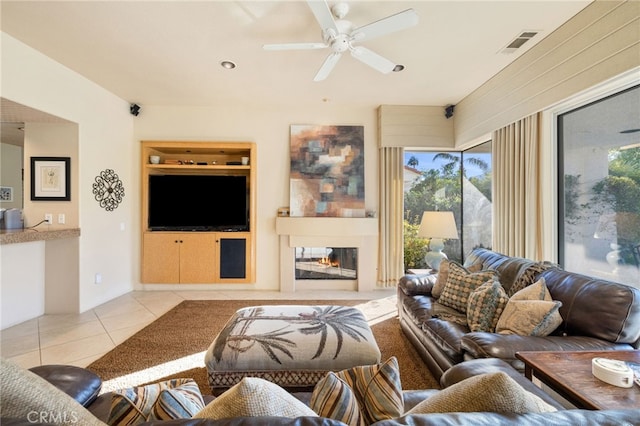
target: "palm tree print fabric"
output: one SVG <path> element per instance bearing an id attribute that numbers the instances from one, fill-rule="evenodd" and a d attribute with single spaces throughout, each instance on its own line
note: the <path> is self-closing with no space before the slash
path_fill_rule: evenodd
<path id="1" fill-rule="evenodd" d="M 234 314 L 210 346 L 205 357 L 205 362 L 209 372 L 294 370 L 336 371 L 359 365 L 379 364 L 381 355 L 370 328 L 362 312 L 353 307 L 335 306 L 314 306 L 278 305 L 276 306 L 260 306 L 241 309 Z"/>

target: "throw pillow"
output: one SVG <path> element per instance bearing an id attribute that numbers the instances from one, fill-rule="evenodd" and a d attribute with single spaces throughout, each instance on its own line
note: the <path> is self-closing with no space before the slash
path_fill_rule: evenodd
<path id="1" fill-rule="evenodd" d="M 223 393 L 207 405 L 199 412 L 192 417 L 197 418 L 219 419 L 233 417 L 245 417 L 276 416 L 294 418 L 304 416 L 317 416 L 317 414 L 302 402 L 277 385 L 261 378 L 245 377 L 238 383 Z"/>
<path id="2" fill-rule="evenodd" d="M 478 288 L 470 293 L 467 308 L 467 324 L 472 332 L 478 331 L 494 333 L 496 325 L 503 311 L 509 300 L 508 296 L 497 278 L 483 284 Z"/>
<path id="3" fill-rule="evenodd" d="M 319 416 L 340 421 L 350 426 L 364 426 L 364 422 L 360 413 L 360 407 L 353 390 L 341 379 L 333 372 L 329 372 L 326 376 L 317 383 L 313 391 L 310 402 L 310 406 Z"/>
<path id="4" fill-rule="evenodd" d="M 204 401 L 197 385 L 193 379 L 174 379 L 148 385 L 118 390 L 114 392 L 111 403 L 111 408 L 107 423 L 111 425 L 133 425 L 156 419 L 164 420 L 189 418 L 201 410 L 204 406 Z"/>
<path id="5" fill-rule="evenodd" d="M 510 300 L 536 300 L 553 301 L 552 297 L 546 285 L 546 281 L 542 278 L 530 285 L 517 292 L 510 297 Z"/>
<path id="6" fill-rule="evenodd" d="M 446 283 L 448 277 L 449 269 L 449 259 L 443 259 L 440 264 L 436 282 L 433 287 L 431 291 L 432 296 L 437 299 L 439 298 Z M 478 272 L 482 270 L 482 262 L 477 262 L 467 267 L 468 272 Z"/>
<path id="7" fill-rule="evenodd" d="M 381 420 L 396 418 L 402 415 L 404 407 L 398 362 L 395 357 L 391 357 L 385 362 L 380 364 L 360 366 L 336 372 L 335 376 L 342 381 L 352 390 L 360 410 L 361 421 L 368 425 Z M 322 401 L 331 401 L 326 396 L 321 398 L 320 393 L 325 391 L 327 384 L 322 387 L 315 386 L 310 405 L 317 413 L 324 413 L 334 411 L 330 408 Z M 337 388 L 336 391 L 345 393 L 344 390 Z M 342 400 L 347 399 L 343 395 Z M 337 395 L 334 399 L 339 399 Z"/>
<path id="8" fill-rule="evenodd" d="M 535 395 L 521 387 L 516 381 L 503 372 L 496 372 L 471 377 L 442 390 L 434 395 L 419 403 L 405 414 L 419 414 L 457 412 L 484 412 L 507 413 L 537 413 L 558 411 Z"/>
<path id="9" fill-rule="evenodd" d="M 541 273 L 549 269 L 556 268 L 560 267 L 558 265 L 547 261 L 541 262 L 535 262 L 528 266 L 525 270 L 515 281 L 509 289 L 508 294 L 511 296 L 517 292 L 530 285 L 534 282 L 536 277 Z"/>
<path id="10" fill-rule="evenodd" d="M 453 261 L 449 261 L 449 271 L 446 283 L 438 301 L 441 304 L 455 309 L 460 312 L 465 313 L 467 308 L 469 294 L 484 283 L 498 277 L 498 273 L 493 270 L 488 270 L 477 272 L 472 272 Z"/>
<path id="11" fill-rule="evenodd" d="M 535 283 L 517 292 L 510 298 L 501 315 L 496 325 L 496 332 L 502 334 L 511 334 L 537 336 L 546 336 L 552 333 L 562 322 L 562 318 L 559 312 L 559 308 L 563 305 L 560 301 L 553 301 L 551 296 L 546 286 L 546 281 L 542 278 Z"/>
<path id="12" fill-rule="evenodd" d="M 0 362 L 0 399 L 2 406 L 1 414 L 3 418 L 15 418 L 21 420 L 23 424 L 38 423 L 73 424 L 92 426 L 102 426 L 106 425 L 93 415 L 84 407 L 70 396 L 41 377 L 28 370 L 22 368 L 13 362 L 2 358 Z"/>
<path id="13" fill-rule="evenodd" d="M 558 301 L 530 300 L 509 300 L 501 316 L 496 325 L 496 333 L 503 334 L 513 334 L 527 336 L 546 336 L 552 333 L 562 322 L 562 318 L 558 311 L 562 303 Z"/>

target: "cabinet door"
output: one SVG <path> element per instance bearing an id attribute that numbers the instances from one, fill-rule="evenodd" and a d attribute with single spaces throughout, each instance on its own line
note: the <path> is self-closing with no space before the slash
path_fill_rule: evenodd
<path id="1" fill-rule="evenodd" d="M 180 283 L 212 283 L 216 281 L 216 273 L 215 252 L 216 248 L 215 239 L 215 235 L 210 233 L 186 233 L 182 235 L 180 247 Z"/>
<path id="2" fill-rule="evenodd" d="M 246 267 L 247 257 L 246 258 L 247 242 L 245 238 L 219 238 L 220 277 L 222 279 L 244 279 L 247 275 Z"/>
<path id="3" fill-rule="evenodd" d="M 218 249 L 219 271 L 219 278 L 221 282 L 234 283 L 244 283 L 249 282 L 250 275 L 249 272 L 249 266 L 251 261 L 250 252 L 249 233 L 219 233 L 217 236 Z"/>
<path id="4" fill-rule="evenodd" d="M 180 234 L 166 233 L 145 233 L 143 237 L 143 258 L 142 283 L 180 283 L 180 278 L 179 268 L 180 264 Z"/>

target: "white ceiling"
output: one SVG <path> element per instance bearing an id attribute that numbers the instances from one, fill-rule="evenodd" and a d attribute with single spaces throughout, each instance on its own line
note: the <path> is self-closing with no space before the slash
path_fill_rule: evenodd
<path id="1" fill-rule="evenodd" d="M 262 45 L 268 43 L 321 41 L 320 29 L 306 2 L 296 1 L 47 1 L 1 1 L 2 30 L 97 83 L 127 101 L 140 104 L 206 106 L 226 102 L 230 104 L 247 103 L 295 105 L 326 102 L 337 104 L 372 105 L 454 105 L 590 3 L 582 0 L 560 1 L 351 1 L 347 18 L 357 27 L 409 8 L 416 9 L 420 23 L 415 27 L 365 42 L 364 46 L 407 68 L 402 72 L 383 75 L 345 54 L 326 81 L 313 82 L 313 77 L 328 53 L 328 49 L 309 51 L 263 51 Z M 536 30 L 541 32 L 515 54 L 507 55 L 499 52 L 523 30 Z M 233 71 L 219 66 L 221 60 L 233 60 L 238 66 Z"/>

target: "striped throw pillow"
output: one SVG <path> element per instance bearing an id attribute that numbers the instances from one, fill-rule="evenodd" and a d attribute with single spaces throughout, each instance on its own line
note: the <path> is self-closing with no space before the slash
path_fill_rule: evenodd
<path id="1" fill-rule="evenodd" d="M 190 418 L 204 407 L 204 401 L 197 385 L 193 379 L 174 379 L 149 385 L 130 388 L 115 391 L 111 403 L 111 408 L 107 423 L 111 425 L 134 425 L 150 420 L 165 420 L 185 418 Z"/>
<path id="2" fill-rule="evenodd" d="M 319 416 L 340 421 L 350 426 L 365 426 L 360 411 L 360 407 L 353 390 L 341 379 L 333 372 L 329 372 L 325 377 L 318 382 L 314 388 L 310 402 L 310 406 Z"/>
<path id="3" fill-rule="evenodd" d="M 402 415 L 404 407 L 398 362 L 395 357 L 391 357 L 385 362 L 381 364 L 359 366 L 334 373 L 336 377 L 342 381 L 350 389 L 358 404 L 361 418 L 358 422 L 348 423 L 341 419 L 340 420 L 352 426 L 357 426 L 361 424 L 369 425 L 385 419 L 392 419 Z M 326 391 L 317 385 L 313 392 L 311 408 L 320 415 L 333 418 L 324 414 L 336 411 L 327 404 L 351 404 L 351 395 L 341 386 L 333 386 L 333 396 L 324 395 L 321 399 L 317 394 Z"/>

